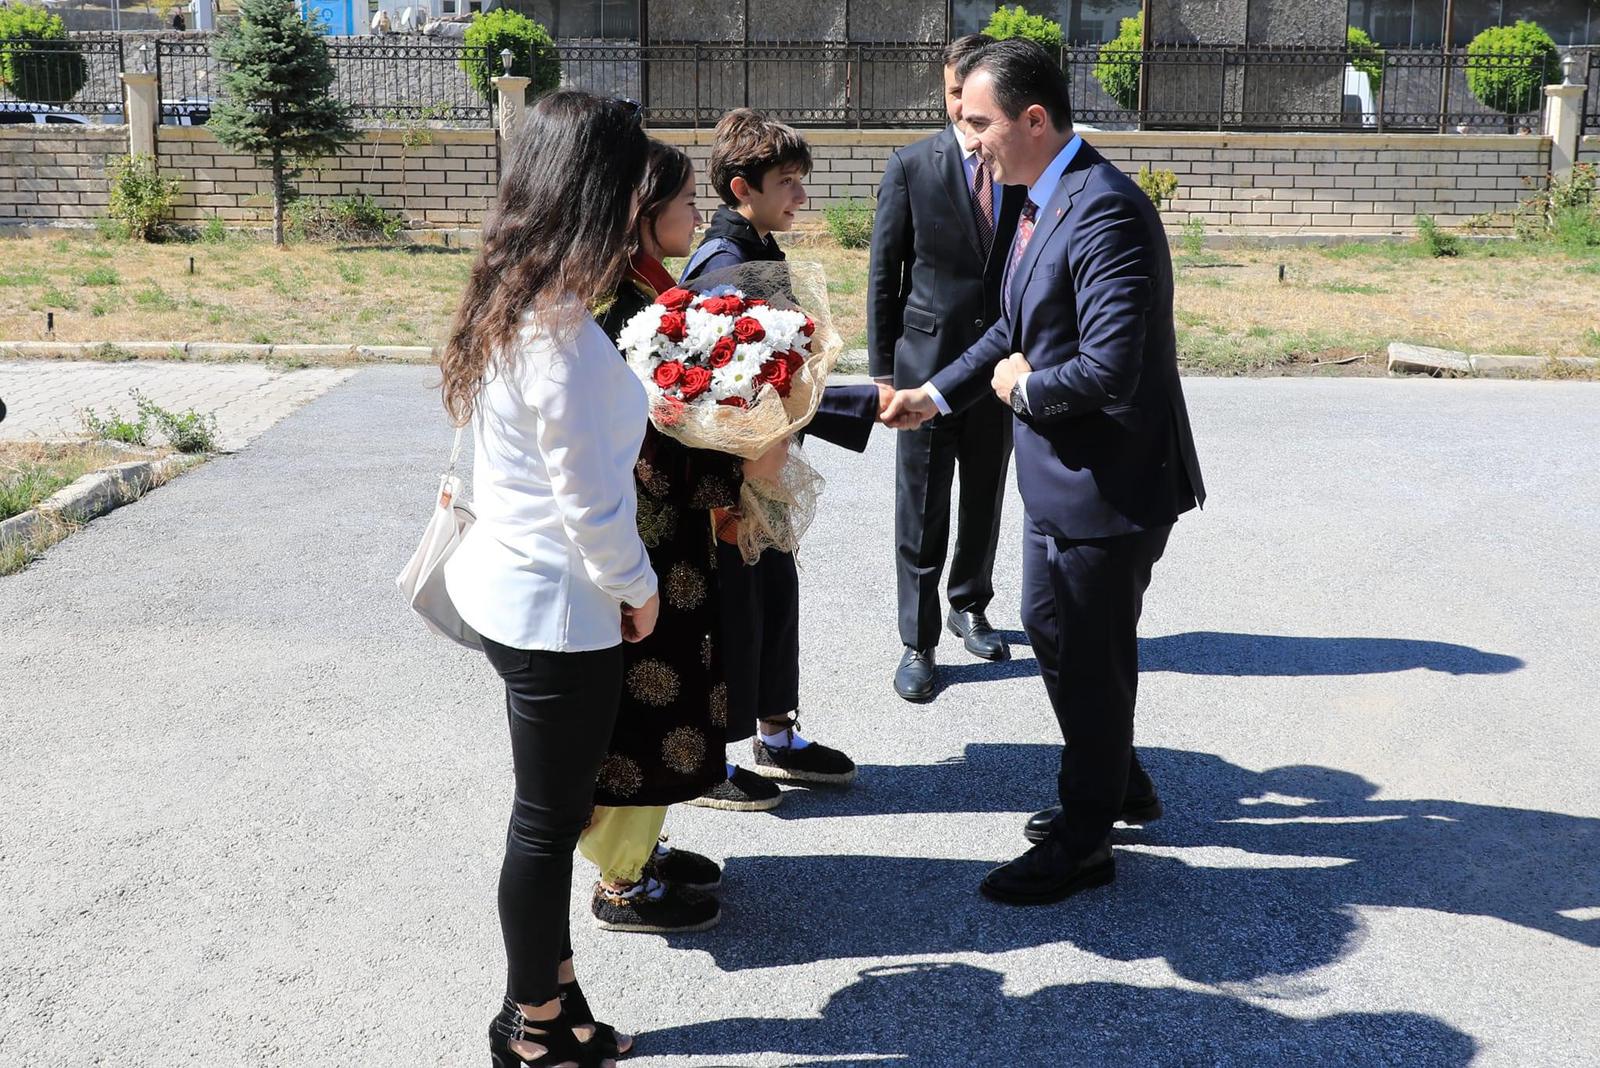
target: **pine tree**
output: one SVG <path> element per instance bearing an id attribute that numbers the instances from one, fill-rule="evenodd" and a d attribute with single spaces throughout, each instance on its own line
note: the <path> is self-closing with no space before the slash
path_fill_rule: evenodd
<path id="1" fill-rule="evenodd" d="M 215 54 L 224 70 L 221 100 L 207 125 L 221 145 L 251 154 L 272 171 L 274 243 L 284 244 L 284 207 L 293 190 L 289 183 L 300 175 L 304 162 L 340 153 L 345 142 L 356 137 L 347 106 L 328 95 L 336 74 L 328 56 L 325 40 L 316 27 L 301 17 L 296 0 L 240 0 L 238 19 L 226 25 L 216 41 Z"/>

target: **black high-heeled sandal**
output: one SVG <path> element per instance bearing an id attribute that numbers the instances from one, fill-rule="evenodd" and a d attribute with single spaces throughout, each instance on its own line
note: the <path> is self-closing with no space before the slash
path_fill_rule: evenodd
<path id="1" fill-rule="evenodd" d="M 634 1050 L 632 1046 L 625 1050 L 620 1050 L 616 1030 L 612 1025 L 596 1020 L 578 982 L 575 978 L 571 983 L 560 984 L 559 991 L 563 1015 L 571 1027 L 590 1026 L 595 1030 L 593 1036 L 586 1042 L 579 1041 L 584 1049 L 593 1051 L 601 1060 L 625 1057 Z"/>
<path id="2" fill-rule="evenodd" d="M 548 1068 L 570 1062 L 582 1068 L 595 1068 L 602 1060 L 591 1047 L 579 1042 L 572 1030 L 572 1021 L 563 1011 L 550 1020 L 532 1020 L 526 1017 L 517 1003 L 507 996 L 499 1014 L 490 1022 L 489 1033 L 492 1068 Z M 534 1043 L 544 1048 L 545 1052 L 532 1059 L 526 1059 L 510 1048 L 512 1043 L 518 1041 Z"/>

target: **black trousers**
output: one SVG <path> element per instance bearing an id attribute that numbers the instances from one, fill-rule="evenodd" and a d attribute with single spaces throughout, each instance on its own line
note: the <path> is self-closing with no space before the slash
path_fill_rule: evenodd
<path id="1" fill-rule="evenodd" d="M 571 952 L 568 923 L 574 849 L 591 810 L 597 773 L 607 751 L 622 692 L 622 645 L 598 651 L 569 653 L 512 649 L 484 638 L 485 654 L 504 681 L 515 777 L 515 797 L 498 888 L 498 907 L 508 966 L 506 994 L 519 1003 L 540 1004 L 558 996 L 557 972 L 562 959 Z"/>
<path id="2" fill-rule="evenodd" d="M 781 718 L 798 708 L 799 660 L 798 576 L 793 555 L 768 548 L 753 566 L 745 564 L 737 546 L 718 541 L 717 585 L 721 603 L 722 661 L 728 685 L 728 742 L 738 742 L 754 735 L 756 718 Z"/>
<path id="3" fill-rule="evenodd" d="M 1055 539 L 1041 531 L 1025 516 L 1022 617 L 1064 740 L 1058 783 L 1062 811 L 1055 832 L 1072 850 L 1086 854 L 1103 842 L 1128 795 L 1148 792 L 1152 788 L 1133 751 L 1133 724 L 1139 672 L 1137 628 L 1153 567 L 1163 554 L 1172 526 L 1091 541 Z"/>
<path id="4" fill-rule="evenodd" d="M 953 479 L 959 467 L 961 485 L 954 552 L 950 560 L 948 599 L 956 611 L 984 611 L 993 598 L 992 577 L 1013 434 L 1013 414 L 1001 404 L 983 402 L 957 415 L 938 418 L 922 428 L 897 434 L 896 519 L 898 618 L 902 643 L 921 650 L 938 645 L 944 619 L 939 587 L 949 545 Z"/>

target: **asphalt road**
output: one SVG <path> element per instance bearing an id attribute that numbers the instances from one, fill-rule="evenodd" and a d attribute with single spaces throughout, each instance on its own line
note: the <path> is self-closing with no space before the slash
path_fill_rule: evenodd
<path id="1" fill-rule="evenodd" d="M 930 706 L 907 707 L 893 695 L 892 434 L 878 431 L 866 457 L 813 448 L 830 486 L 802 561 L 806 731 L 857 757 L 862 777 L 849 792 L 793 791 L 772 815 L 682 810 L 668 822 L 677 843 L 727 859 L 722 926 L 677 938 L 599 933 L 586 920 L 590 870 L 580 863 L 573 930 L 589 997 L 616 1024 L 642 1032 L 636 1065 L 906 1064 L 911 1065 L 1567 1065 L 1600 1063 L 1600 463 L 1600 394 L 1591 384 L 1271 379 L 1186 382 L 1212 503 L 1179 523 L 1147 601 L 1138 739 L 1169 813 L 1146 831 L 1120 833 L 1116 884 L 1047 909 L 1007 910 L 974 892 L 986 868 L 1021 851 L 1020 818 L 1049 800 L 1057 739 L 1016 613 L 1019 502 L 1009 499 L 992 618 L 1012 633 L 1017 659 L 989 666 L 944 643 L 945 688 Z M 482 1063 L 483 1028 L 499 1000 L 503 969 L 493 892 L 511 787 L 501 699 L 486 663 L 431 636 L 404 611 L 390 582 L 416 541 L 449 440 L 425 368 L 367 369 L 232 454 L 89 526 L 0 587 L 0 1065 L 453 1065 Z"/>

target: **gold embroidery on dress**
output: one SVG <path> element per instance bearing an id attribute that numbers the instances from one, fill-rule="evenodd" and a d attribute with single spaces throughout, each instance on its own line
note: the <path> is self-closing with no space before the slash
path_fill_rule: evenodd
<path id="1" fill-rule="evenodd" d="M 723 727 L 727 726 L 728 716 L 728 690 L 726 682 L 719 682 L 713 686 L 709 693 L 709 703 L 710 719 L 713 725 Z"/>
<path id="2" fill-rule="evenodd" d="M 715 652 L 715 643 L 712 635 L 708 633 L 704 637 L 701 646 L 701 658 L 703 666 L 708 669 L 712 666 Z"/>
<path id="3" fill-rule="evenodd" d="M 642 492 L 637 497 L 637 511 L 636 522 L 640 538 L 648 549 L 653 549 L 674 536 L 678 520 L 678 510 L 671 504 Z"/>
<path id="4" fill-rule="evenodd" d="M 635 475 L 638 481 L 651 493 L 659 497 L 665 496 L 671 487 L 667 478 L 648 460 L 641 458 L 636 461 L 635 470 Z"/>
<path id="5" fill-rule="evenodd" d="M 667 707 L 676 700 L 680 686 L 678 674 L 670 665 L 658 659 L 645 659 L 634 665 L 628 672 L 627 683 L 630 695 L 639 702 L 658 707 Z"/>
<path id="6" fill-rule="evenodd" d="M 704 762 L 707 750 L 707 743 L 704 735 L 695 728 L 686 726 L 677 728 L 668 733 L 662 744 L 662 759 L 668 769 L 681 775 L 689 775 L 698 769 Z"/>
<path id="7" fill-rule="evenodd" d="M 603 762 L 597 778 L 598 787 L 615 797 L 628 797 L 637 793 L 643 785 L 643 772 L 637 763 L 630 758 L 619 754 L 609 754 Z"/>
<path id="8" fill-rule="evenodd" d="M 720 477 L 707 475 L 701 478 L 696 484 L 691 497 L 691 505 L 697 508 L 714 508 L 725 504 L 733 496 L 726 481 Z"/>
<path id="9" fill-rule="evenodd" d="M 680 561 L 670 569 L 666 578 L 665 587 L 666 599 L 670 606 L 681 611 L 691 611 L 699 607 L 705 600 L 707 589 L 704 577 L 693 566 Z"/>

